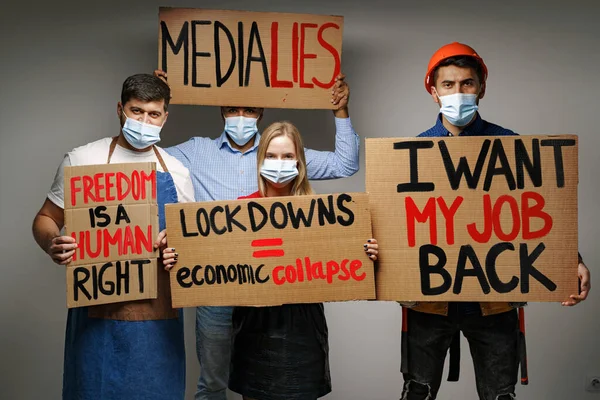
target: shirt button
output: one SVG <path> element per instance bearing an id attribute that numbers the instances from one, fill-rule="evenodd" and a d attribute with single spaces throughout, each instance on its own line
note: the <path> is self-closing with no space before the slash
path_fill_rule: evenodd
<path id="1" fill-rule="evenodd" d="M 244 172 L 245 171 L 241 170 L 241 174 L 244 174 Z"/>

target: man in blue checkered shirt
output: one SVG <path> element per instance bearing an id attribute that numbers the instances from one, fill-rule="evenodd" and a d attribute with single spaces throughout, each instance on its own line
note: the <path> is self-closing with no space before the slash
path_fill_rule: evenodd
<path id="1" fill-rule="evenodd" d="M 221 108 L 221 115 L 225 122 L 224 132 L 216 139 L 194 137 L 179 145 L 164 149 L 171 155 L 175 157 L 188 168 L 193 182 L 196 201 L 230 200 L 256 192 L 258 183 L 256 159 L 260 135 L 257 126 L 263 115 L 263 108 L 230 106 Z M 232 307 L 197 307 L 196 318 L 196 343 L 201 372 L 197 385 L 196 400 L 226 400 L 226 390 L 228 383 L 230 356 Z M 308 178 L 314 180 L 333 179 L 351 176 L 359 170 L 359 138 L 352 126 L 348 111 L 349 89 L 344 75 L 340 74 L 337 78 L 332 90 L 336 131 L 334 152 L 305 149 Z M 155 75 L 166 79 L 166 73 L 156 69 Z"/>

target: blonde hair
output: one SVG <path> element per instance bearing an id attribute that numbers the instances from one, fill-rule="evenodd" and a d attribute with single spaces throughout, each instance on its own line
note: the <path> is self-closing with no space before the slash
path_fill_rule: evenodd
<path id="1" fill-rule="evenodd" d="M 304 148 L 300 134 L 297 128 L 291 123 L 286 120 L 281 122 L 276 122 L 268 126 L 261 135 L 257 153 L 258 186 L 260 194 L 264 197 L 266 196 L 266 187 L 267 183 L 265 178 L 260 173 L 261 167 L 266 157 L 267 150 L 270 143 L 274 138 L 281 136 L 286 136 L 290 138 L 295 146 L 297 161 L 298 176 L 294 179 L 290 195 L 309 195 L 314 194 L 307 177 L 306 166 L 306 162 Z"/>

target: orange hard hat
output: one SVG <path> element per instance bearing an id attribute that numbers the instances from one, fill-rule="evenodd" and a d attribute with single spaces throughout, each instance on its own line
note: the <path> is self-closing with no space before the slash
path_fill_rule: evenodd
<path id="1" fill-rule="evenodd" d="M 475 58 L 481 66 L 483 71 L 483 81 L 481 84 L 485 83 L 488 73 L 487 68 L 483 60 L 472 47 L 458 42 L 454 42 L 443 46 L 434 53 L 429 62 L 427 73 L 425 77 L 425 86 L 427 91 L 431 94 L 431 86 L 434 86 L 433 77 L 434 72 L 441 62 L 451 57 L 462 56 L 469 56 Z"/>

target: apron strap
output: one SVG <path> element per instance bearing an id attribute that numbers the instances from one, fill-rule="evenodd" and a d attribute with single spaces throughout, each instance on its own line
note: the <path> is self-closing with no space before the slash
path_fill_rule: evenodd
<path id="1" fill-rule="evenodd" d="M 520 361 L 521 381 L 521 385 L 527 385 L 529 382 L 528 376 L 527 359 L 526 345 L 525 334 L 525 326 L 524 311 L 523 307 L 518 308 L 519 324 L 519 338 L 518 342 L 519 344 L 518 348 Z"/>
<path id="2" fill-rule="evenodd" d="M 156 146 L 153 146 L 153 149 L 158 160 L 164 172 L 169 172 L 167 167 L 161 155 Z"/>
<path id="3" fill-rule="evenodd" d="M 406 307 L 402 306 L 402 321 L 401 344 L 401 373 L 405 374 L 409 372 L 408 357 L 409 357 L 408 352 L 408 311 Z"/>
<path id="4" fill-rule="evenodd" d="M 153 149 L 156 157 L 164 172 L 169 172 L 165 162 L 164 161 L 161 155 L 156 146 L 152 146 Z M 107 164 L 110 164 L 111 159 L 118 142 L 118 136 L 112 138 L 112 140 L 109 148 L 109 152 L 107 160 Z"/>
<path id="5" fill-rule="evenodd" d="M 173 319 L 178 318 L 178 310 L 172 308 L 171 302 L 170 281 L 169 274 L 162 269 L 157 260 L 157 299 L 152 299 L 131 301 L 91 306 L 88 309 L 88 317 L 93 318 L 130 321 L 141 321 L 154 320 Z M 107 162 L 109 164 L 115 149 L 117 145 L 118 137 L 114 137 L 111 142 Z M 169 172 L 162 157 L 155 146 L 153 146 L 155 154 L 164 171 Z"/>
<path id="6" fill-rule="evenodd" d="M 460 346 L 460 330 L 453 335 L 450 346 L 449 351 L 449 369 L 447 381 L 453 382 L 457 382 L 459 380 L 460 372 L 460 357 L 461 353 Z"/>
<path id="7" fill-rule="evenodd" d="M 107 161 L 107 164 L 110 164 L 111 159 L 117 144 L 118 138 L 118 136 L 114 137 L 113 138 L 110 145 L 109 150 Z"/>

